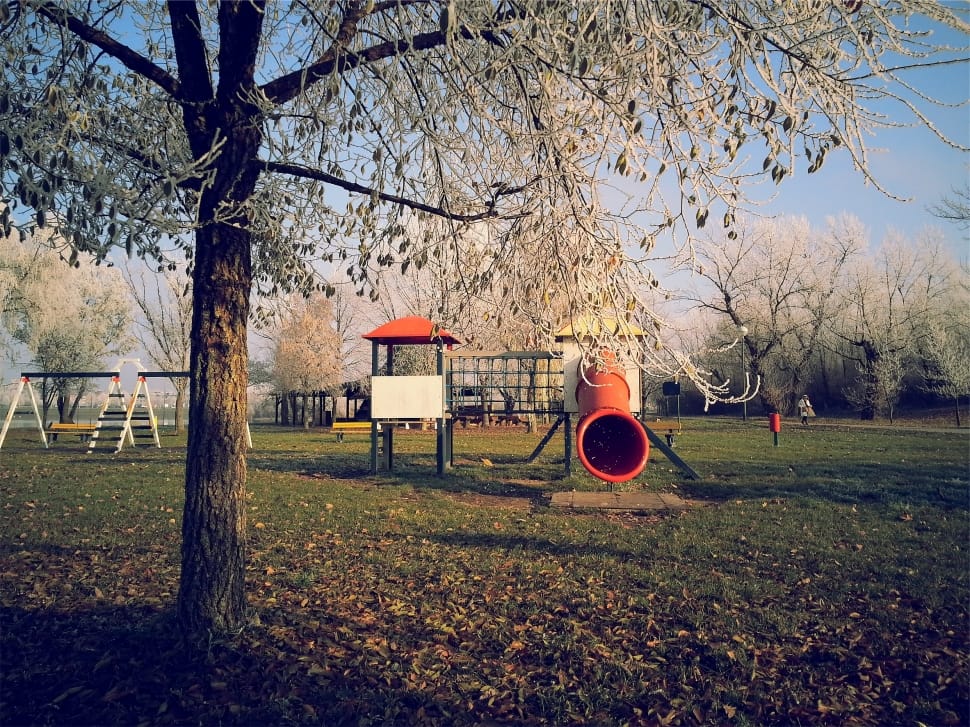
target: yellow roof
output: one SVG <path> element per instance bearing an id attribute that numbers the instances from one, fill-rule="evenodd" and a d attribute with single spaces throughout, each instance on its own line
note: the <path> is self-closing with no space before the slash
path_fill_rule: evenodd
<path id="1" fill-rule="evenodd" d="M 556 340 L 560 342 L 567 339 L 573 339 L 596 336 L 605 333 L 624 336 L 639 337 L 646 335 L 643 330 L 627 321 L 614 318 L 595 318 L 585 317 L 561 328 L 556 334 Z"/>

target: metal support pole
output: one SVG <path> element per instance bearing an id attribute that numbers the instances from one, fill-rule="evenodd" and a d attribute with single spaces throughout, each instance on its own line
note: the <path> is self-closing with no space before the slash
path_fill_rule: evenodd
<path id="1" fill-rule="evenodd" d="M 370 464 L 371 474 L 378 474 L 378 429 L 376 420 L 371 420 L 371 443 Z M 375 340 L 372 344 L 372 375 L 375 376 L 379 375 L 379 345 Z"/>
<path id="2" fill-rule="evenodd" d="M 747 422 L 747 380 L 745 368 L 745 348 L 746 344 L 745 337 L 748 331 L 747 326 L 741 325 L 738 328 L 741 340 L 740 354 L 741 364 L 741 368 L 742 394 L 744 398 L 742 401 L 742 421 Z"/>
<path id="3" fill-rule="evenodd" d="M 741 357 L 741 368 L 742 380 L 746 382 L 744 355 L 744 350 L 745 344 L 744 339 L 742 336 Z M 743 410 L 742 413 L 742 420 L 746 422 L 747 420 L 747 401 L 746 397 L 742 403 Z M 745 394 L 747 388 L 745 385 Z"/>
<path id="4" fill-rule="evenodd" d="M 565 430 L 564 428 L 564 446 L 565 450 L 564 463 L 565 477 L 571 476 L 572 452 L 572 439 L 571 416 L 567 411 L 564 415 Z"/>
<path id="5" fill-rule="evenodd" d="M 437 420 L 436 443 L 436 466 L 438 476 L 443 475 L 446 467 L 447 460 L 446 451 L 447 439 L 445 431 L 445 424 L 444 411 L 442 411 L 440 416 Z M 445 404 L 444 395 L 446 389 L 444 363 L 444 353 L 443 344 L 437 343 L 436 360 L 437 374 L 441 378 L 443 390 L 443 408 Z"/>

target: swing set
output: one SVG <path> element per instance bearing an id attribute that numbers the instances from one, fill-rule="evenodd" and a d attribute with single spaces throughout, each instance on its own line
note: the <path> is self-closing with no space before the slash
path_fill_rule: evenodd
<path id="1" fill-rule="evenodd" d="M 60 434 L 76 434 L 87 442 L 87 452 L 93 452 L 101 444 L 113 445 L 115 453 L 120 452 L 127 442 L 132 446 L 153 446 L 161 448 L 157 424 L 148 384 L 149 379 L 189 376 L 189 372 L 142 371 L 139 359 L 121 359 L 113 372 L 22 372 L 16 394 L 12 399 L 0 433 L 0 447 L 2 447 L 25 389 L 28 394 L 40 438 L 45 448 Z M 48 379 L 106 378 L 110 380 L 96 420 L 93 424 L 65 424 L 55 423 L 45 428 L 31 379 Z M 125 394 L 121 380 L 121 369 L 126 365 L 135 365 L 138 370 L 135 387 L 130 396 Z"/>

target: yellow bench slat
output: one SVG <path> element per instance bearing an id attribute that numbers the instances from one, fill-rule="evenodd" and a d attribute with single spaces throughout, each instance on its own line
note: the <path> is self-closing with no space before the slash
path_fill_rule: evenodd
<path id="1" fill-rule="evenodd" d="M 675 420 L 670 420 L 648 421 L 650 420 L 644 422 L 649 428 L 655 431 L 662 430 L 682 431 L 682 423 Z"/>

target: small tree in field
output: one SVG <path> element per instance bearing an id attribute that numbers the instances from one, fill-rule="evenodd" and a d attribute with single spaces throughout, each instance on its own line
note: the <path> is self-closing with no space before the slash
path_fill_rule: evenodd
<path id="1" fill-rule="evenodd" d="M 943 297 L 918 342 L 924 365 L 924 387 L 935 394 L 953 401 L 956 427 L 961 425 L 961 399 L 970 397 L 970 274 L 964 265 L 957 274 L 958 280 L 948 295 Z"/>
<path id="2" fill-rule="evenodd" d="M 868 175 L 867 133 L 882 123 L 926 122 L 926 113 L 911 102 L 906 77 L 915 66 L 951 61 L 960 54 L 937 47 L 913 26 L 918 20 L 968 30 L 962 17 L 934 0 L 893 3 L 744 0 L 573 3 L 542 0 L 247 2 L 38 0 L 0 4 L 0 41 L 5 59 L 0 105 L 0 193 L 18 204 L 2 225 L 28 217 L 34 225 L 56 224 L 67 247 L 104 257 L 118 245 L 167 266 L 173 246 L 189 249 L 193 271 L 192 370 L 179 618 L 186 634 L 235 628 L 244 622 L 247 326 L 252 294 L 314 289 L 319 260 L 342 262 L 361 294 L 371 292 L 383 266 L 421 264 L 435 254 L 461 260 L 468 239 L 490 257 L 465 283 L 466 292 L 503 290 L 513 316 L 526 306 L 549 340 L 560 322 L 544 315 L 543 302 L 556 292 L 566 296 L 568 315 L 618 318 L 641 313 L 656 333 L 636 355 L 649 366 L 690 377 L 710 396 L 716 395 L 693 364 L 664 345 L 660 317 L 636 310 L 655 282 L 647 263 L 658 237 L 673 235 L 681 242 L 710 220 L 726 223 L 748 198 L 742 181 L 816 171 L 830 153 L 845 153 Z M 604 327 L 599 345 L 627 348 Z"/>

